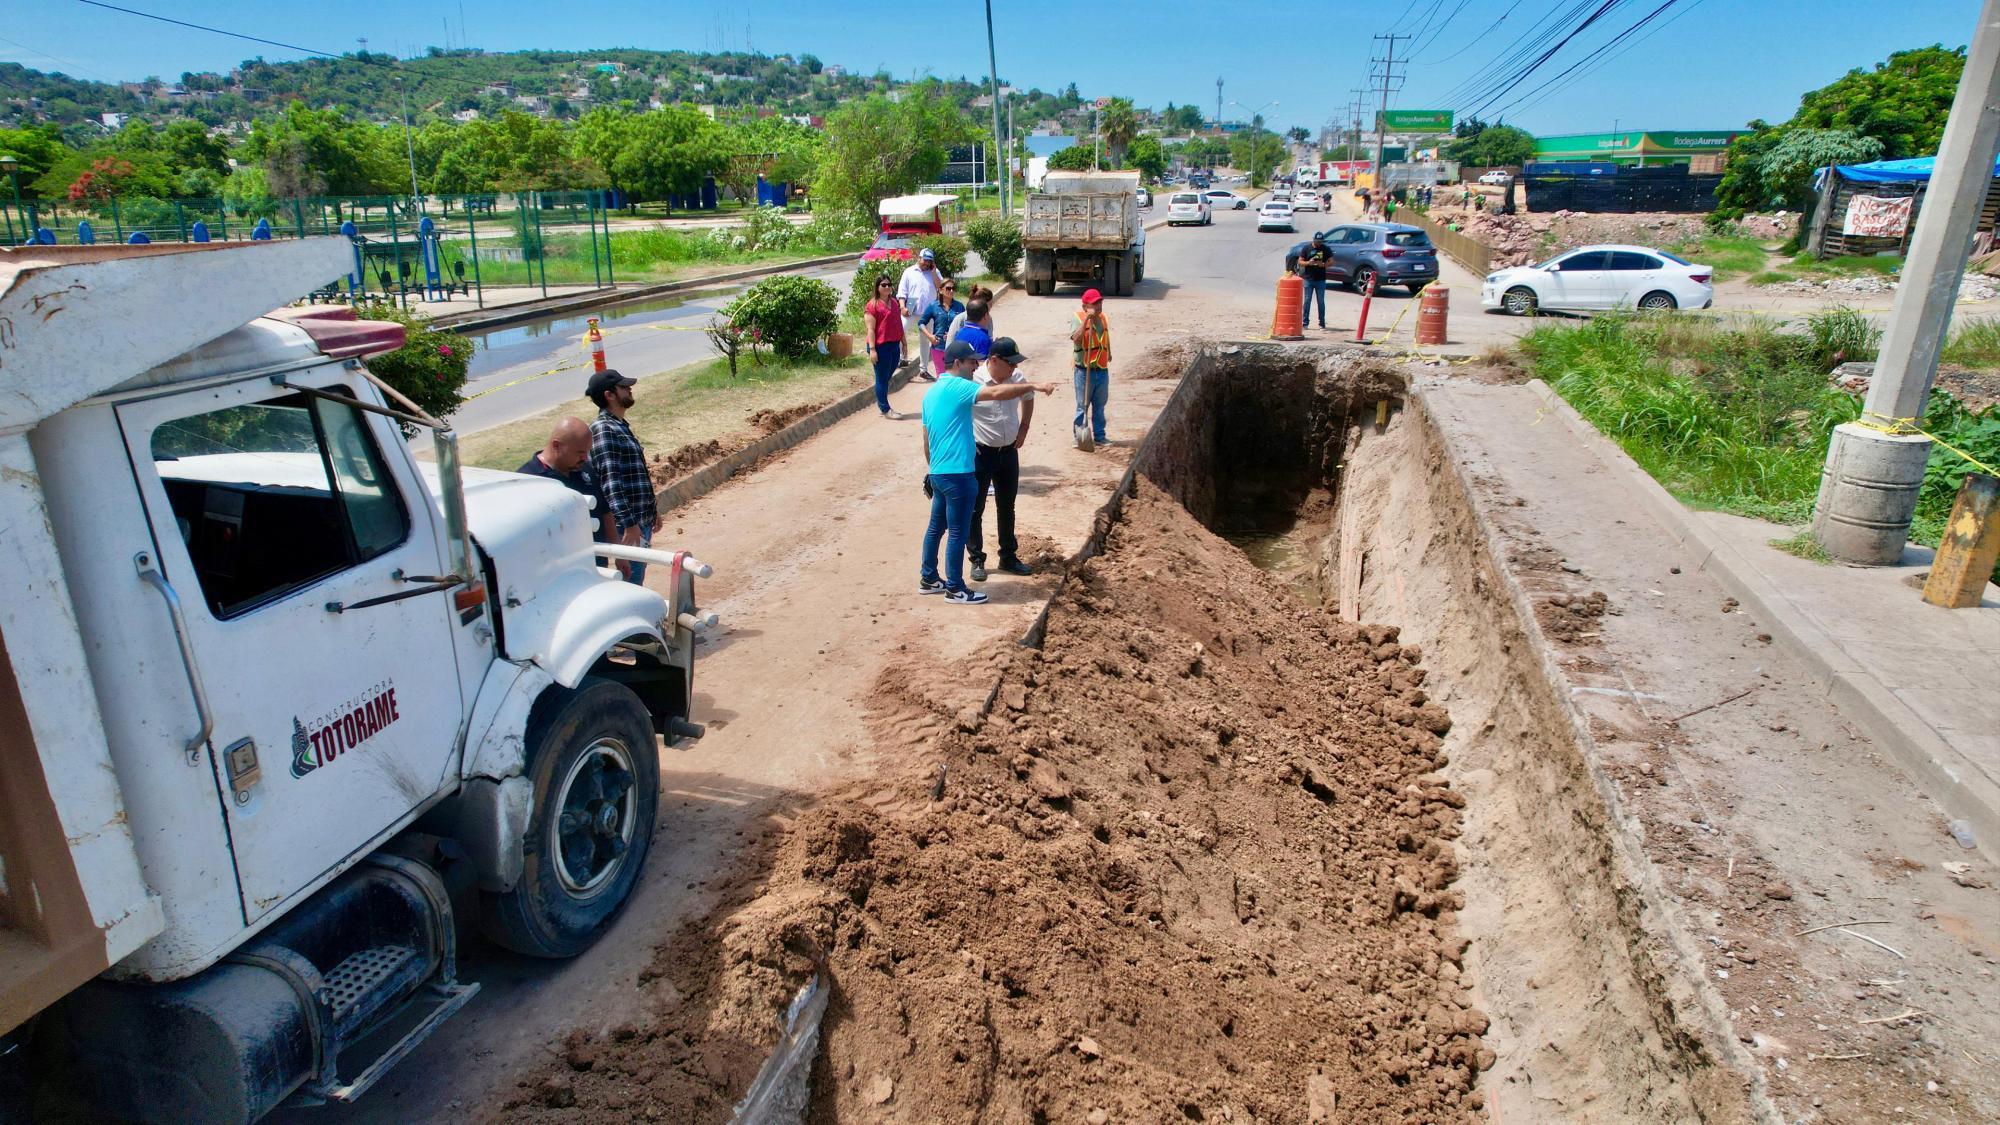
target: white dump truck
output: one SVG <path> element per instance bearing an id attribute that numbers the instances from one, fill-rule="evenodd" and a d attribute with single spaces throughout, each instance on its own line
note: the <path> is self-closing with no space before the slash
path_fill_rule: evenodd
<path id="1" fill-rule="evenodd" d="M 1129 296 L 1145 273 L 1145 234 L 1137 200 L 1140 173 L 1134 172 L 1051 172 L 1045 177 L 1040 190 L 1029 195 L 1024 231 L 1024 284 L 1030 295 L 1048 295 L 1060 284 L 1073 283 L 1096 286 L 1109 296 Z"/>
<path id="2" fill-rule="evenodd" d="M 16 1076 L 11 1094 L 68 1119 L 247 1124 L 282 1102 L 351 1102 L 478 990 L 455 970 L 461 919 L 509 949 L 545 958 L 576 955 L 604 931 L 640 876 L 656 818 L 660 741 L 700 736 L 690 716 L 696 631 L 713 621 L 694 606 L 694 579 L 709 570 L 687 553 L 592 543 L 590 501 L 551 479 L 459 468 L 454 434 L 368 373 L 364 361 L 405 342 L 400 325 L 355 320 L 347 309 L 267 311 L 347 271 L 350 245 L 330 238 L 202 246 L 28 247 L 0 254 L 0 598 L 0 1059 Z M 600 556 L 648 561 L 667 593 L 621 581 Z M 437 462 L 420 464 L 404 432 L 431 431 Z"/>

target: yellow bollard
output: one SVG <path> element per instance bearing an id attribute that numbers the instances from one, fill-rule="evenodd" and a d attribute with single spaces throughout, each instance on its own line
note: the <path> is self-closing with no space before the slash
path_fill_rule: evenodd
<path id="1" fill-rule="evenodd" d="M 2000 479 L 1984 473 L 1968 473 L 1963 479 L 1922 594 L 1923 601 L 1946 608 L 1977 608 L 2000 553 Z"/>

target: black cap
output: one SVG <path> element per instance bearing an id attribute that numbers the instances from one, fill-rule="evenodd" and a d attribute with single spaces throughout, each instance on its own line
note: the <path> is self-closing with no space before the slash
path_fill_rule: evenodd
<path id="1" fill-rule="evenodd" d="M 944 350 L 944 358 L 947 363 L 952 363 L 962 359 L 978 358 L 978 352 L 968 343 L 962 340 L 953 340 Z"/>
<path id="2" fill-rule="evenodd" d="M 593 373 L 587 385 L 587 396 L 598 396 L 615 387 L 635 385 L 636 379 L 624 376 L 614 368 Z"/>
<path id="3" fill-rule="evenodd" d="M 993 341 L 989 354 L 993 358 L 997 358 L 1012 365 L 1019 365 L 1027 361 L 1027 357 L 1020 352 L 1014 340 L 1010 337 L 1001 337 Z"/>

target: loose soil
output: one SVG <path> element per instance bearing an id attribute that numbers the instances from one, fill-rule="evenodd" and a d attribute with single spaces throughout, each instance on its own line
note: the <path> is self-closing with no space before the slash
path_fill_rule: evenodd
<path id="1" fill-rule="evenodd" d="M 723 1121 L 776 1036 L 784 1003 L 817 970 L 834 988 L 814 1077 L 813 1121 L 1464 1121 L 1484 1105 L 1474 1077 L 1494 1060 L 1460 971 L 1467 944 L 1455 924 L 1460 797 L 1438 776 L 1449 717 L 1427 697 L 1419 656 L 1391 627 L 1351 625 L 1301 602 L 1144 480 L 1098 555 L 1069 577 L 1054 602 L 1041 649 L 1005 652 L 988 713 L 952 711 L 955 682 L 993 675 L 994 659 L 946 669 L 892 665 L 874 693 L 874 727 L 885 742 L 921 736 L 900 770 L 812 807 L 788 827 L 763 881 L 743 887 L 657 952 L 649 986 L 666 998 L 654 1017 L 601 1038 L 574 1037 L 563 1060 L 526 1079 L 506 1121 Z"/>

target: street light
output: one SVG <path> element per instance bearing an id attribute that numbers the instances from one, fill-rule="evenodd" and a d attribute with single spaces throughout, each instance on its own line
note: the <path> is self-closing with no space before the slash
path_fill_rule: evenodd
<path id="1" fill-rule="evenodd" d="M 1276 107 L 1281 103 L 1275 99 L 1252 110 L 1238 102 L 1231 100 L 1230 105 L 1246 111 L 1253 125 L 1253 129 L 1262 128 L 1254 123 L 1259 120 L 1264 109 Z M 1251 171 L 1254 176 L 1254 166 L 1261 151 L 1262 138 L 1260 133 L 1253 132 L 1252 139 L 1253 147 L 1251 152 L 1253 167 Z"/>

